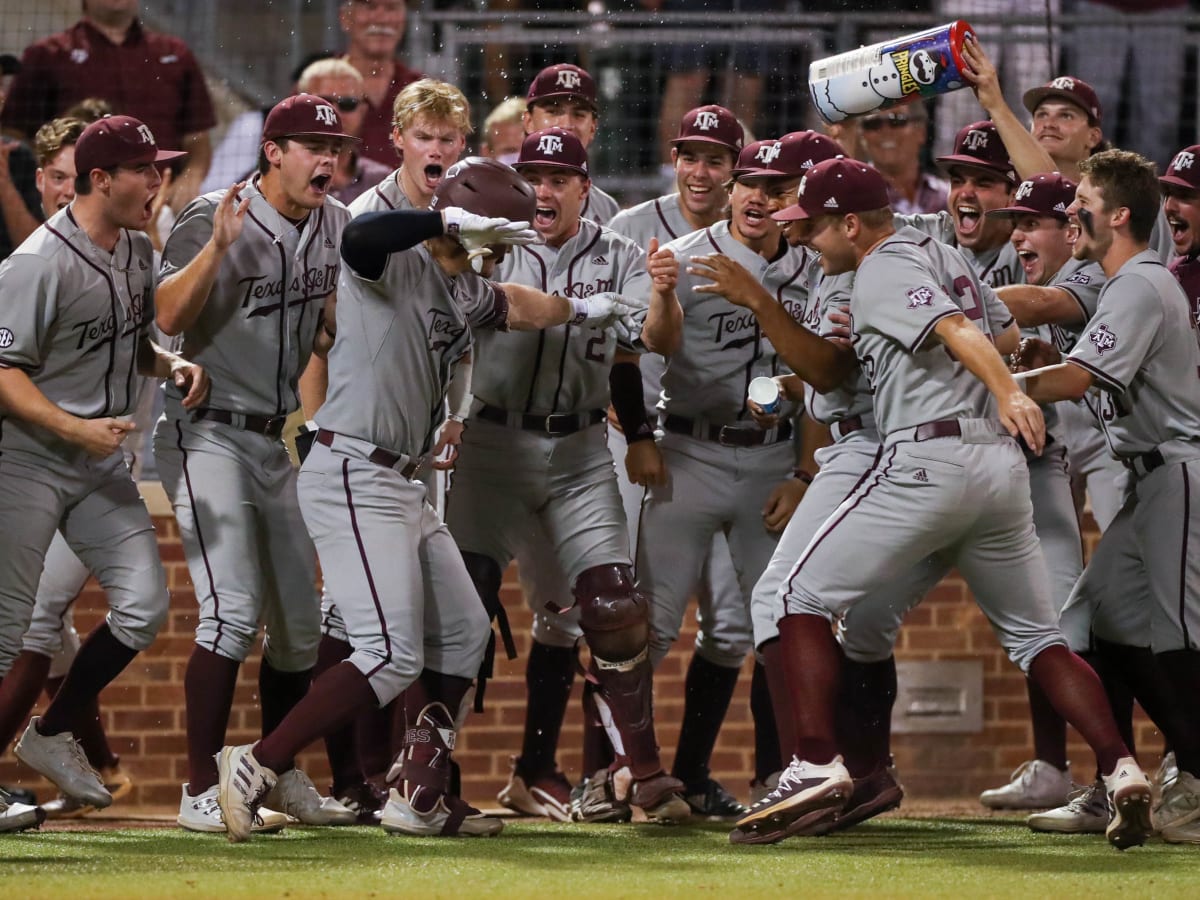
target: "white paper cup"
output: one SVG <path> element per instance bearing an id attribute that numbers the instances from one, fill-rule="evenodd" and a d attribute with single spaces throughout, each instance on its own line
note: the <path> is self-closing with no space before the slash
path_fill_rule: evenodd
<path id="1" fill-rule="evenodd" d="M 778 413 L 780 409 L 780 390 L 776 381 L 772 377 L 760 376 L 755 378 L 750 382 L 748 390 L 748 398 L 758 405 L 766 415 L 773 415 Z"/>

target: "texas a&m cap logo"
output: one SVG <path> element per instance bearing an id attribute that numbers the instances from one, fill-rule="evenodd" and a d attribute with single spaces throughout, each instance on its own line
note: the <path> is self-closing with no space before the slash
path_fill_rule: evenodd
<path id="1" fill-rule="evenodd" d="M 573 133 L 558 127 L 530 133 L 524 140 L 514 168 L 519 170 L 528 166 L 549 166 L 560 167 L 584 176 L 588 176 L 587 154 L 581 142 Z"/>

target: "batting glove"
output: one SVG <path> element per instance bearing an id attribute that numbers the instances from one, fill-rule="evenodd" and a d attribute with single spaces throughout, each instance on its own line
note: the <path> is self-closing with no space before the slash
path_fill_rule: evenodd
<path id="1" fill-rule="evenodd" d="M 599 328 L 616 327 L 618 332 L 635 333 L 640 331 L 640 327 L 635 323 L 634 315 L 639 308 L 629 303 L 616 293 L 606 292 L 583 298 L 571 298 L 570 303 L 574 314 L 569 324 Z"/>
<path id="2" fill-rule="evenodd" d="M 471 213 L 455 206 L 442 210 L 446 234 L 457 239 L 469 253 L 482 250 L 488 246 L 497 244 L 520 245 L 537 243 L 542 239 L 527 221 L 514 222 L 504 218 L 490 218 Z"/>

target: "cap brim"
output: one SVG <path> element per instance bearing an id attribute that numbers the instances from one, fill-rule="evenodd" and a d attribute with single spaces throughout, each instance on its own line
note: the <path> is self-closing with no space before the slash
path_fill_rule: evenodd
<path id="1" fill-rule="evenodd" d="M 577 166 L 565 163 L 541 160 L 537 160 L 523 161 L 519 159 L 511 165 L 518 173 L 523 168 L 546 167 L 564 169 L 574 173 L 582 175 L 585 177 L 590 177 L 587 171 Z"/>
<path id="2" fill-rule="evenodd" d="M 984 162 L 975 157 L 963 155 L 949 155 L 935 158 L 935 163 L 948 175 L 949 169 L 955 167 L 964 167 L 976 169 L 998 175 L 1013 183 L 1017 183 L 1015 170 L 1011 168 L 1004 168 Z"/>
<path id="3" fill-rule="evenodd" d="M 571 92 L 556 92 L 541 95 L 534 98 L 527 98 L 527 109 L 537 103 L 553 99 L 573 99 L 587 105 L 594 113 L 599 109 L 595 100 L 582 94 Z"/>
<path id="4" fill-rule="evenodd" d="M 746 168 L 742 169 L 734 169 L 730 175 L 735 181 L 745 177 L 801 177 L 802 173 L 794 175 L 785 171 L 767 168 Z"/>
<path id="5" fill-rule="evenodd" d="M 1066 221 L 1069 217 L 1064 213 L 1039 210 L 1023 206 L 1014 206 L 985 211 L 985 217 L 1002 218 L 1011 218 L 1026 215 L 1057 218 Z"/>
<path id="6" fill-rule="evenodd" d="M 1173 175 L 1168 174 L 1159 177 L 1160 184 L 1165 185 L 1182 188 L 1187 190 L 1200 191 L 1200 184 L 1193 183 Z"/>
<path id="7" fill-rule="evenodd" d="M 361 143 L 362 139 L 353 135 L 341 133 L 299 131 L 273 135 L 264 135 L 261 142 L 272 141 L 276 141 L 282 138 L 305 137 L 309 137 L 332 138 Z"/>
<path id="8" fill-rule="evenodd" d="M 771 217 L 774 221 L 781 222 L 788 222 L 802 220 L 806 220 L 812 218 L 806 210 L 798 203 L 790 206 L 782 210 L 772 213 Z"/>
<path id="9" fill-rule="evenodd" d="M 1038 105 L 1048 98 L 1059 99 L 1074 105 L 1083 111 L 1088 118 L 1089 124 L 1098 125 L 1099 121 L 1093 117 L 1091 110 L 1074 94 L 1061 89 L 1046 87 L 1039 87 L 1028 90 L 1023 96 L 1023 104 L 1029 113 L 1034 113 Z"/>
<path id="10" fill-rule="evenodd" d="M 736 154 L 740 152 L 741 148 L 715 138 L 702 136 L 685 136 L 672 139 L 669 143 L 674 146 L 686 143 L 703 143 L 716 145 L 729 150 Z"/>
<path id="11" fill-rule="evenodd" d="M 166 162 L 187 156 L 189 154 L 184 151 L 175 151 L 159 150 L 152 161 L 157 164 Z"/>

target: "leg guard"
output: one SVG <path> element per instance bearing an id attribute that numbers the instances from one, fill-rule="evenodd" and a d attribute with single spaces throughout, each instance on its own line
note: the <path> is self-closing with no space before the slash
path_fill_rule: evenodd
<path id="1" fill-rule="evenodd" d="M 465 567 L 491 621 L 495 622 L 508 659 L 516 659 L 517 653 L 509 622 L 500 598 L 502 572 L 498 563 L 490 557 L 470 552 L 463 552 L 462 556 Z M 475 710 L 482 713 L 486 682 L 493 677 L 496 642 L 496 636 L 494 630 L 490 637 L 477 680 L 475 696 Z"/>

